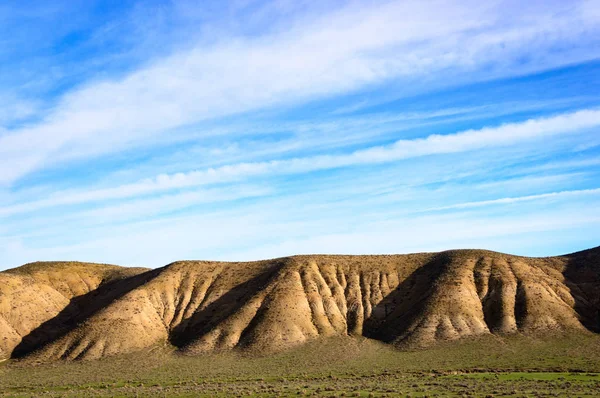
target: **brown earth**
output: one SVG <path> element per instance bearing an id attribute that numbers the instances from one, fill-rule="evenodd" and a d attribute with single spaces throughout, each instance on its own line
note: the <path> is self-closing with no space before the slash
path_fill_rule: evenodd
<path id="1" fill-rule="evenodd" d="M 587 333 L 600 331 L 600 247 L 566 256 L 543 258 L 527 258 L 480 250 L 463 250 L 405 255 L 356 256 L 332 255 L 296 256 L 256 262 L 236 262 L 180 261 L 155 270 L 73 262 L 34 263 L 0 273 L 0 359 L 25 357 L 33 360 L 92 359 L 132 352 L 158 345 L 170 344 L 189 355 L 233 349 L 264 353 L 278 351 L 326 336 L 361 335 L 399 346 L 423 347 L 468 336 L 523 333 L 531 335 L 570 331 Z"/>

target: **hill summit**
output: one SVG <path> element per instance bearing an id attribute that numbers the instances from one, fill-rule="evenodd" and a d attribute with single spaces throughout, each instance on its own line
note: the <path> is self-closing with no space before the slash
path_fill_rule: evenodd
<path id="1" fill-rule="evenodd" d="M 600 247 L 564 256 L 541 258 L 528 258 L 480 250 L 463 250 L 403 255 L 348 256 L 344 255 L 307 255 L 252 262 L 179 261 L 158 269 L 128 268 L 109 265 L 70 262 L 34 263 L 0 273 L 0 359 L 25 357 L 43 361 L 66 359 L 94 359 L 141 350 L 160 344 L 170 344 L 183 353 L 193 355 L 230 349 L 266 352 L 279 351 L 327 336 L 359 335 L 406 347 L 427 347 L 437 342 L 489 334 L 507 335 L 516 333 L 537 334 L 559 331 L 600 332 Z"/>

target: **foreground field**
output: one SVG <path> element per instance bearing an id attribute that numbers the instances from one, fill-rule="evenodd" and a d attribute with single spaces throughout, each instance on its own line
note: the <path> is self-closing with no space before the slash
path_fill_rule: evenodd
<path id="1" fill-rule="evenodd" d="M 444 344 L 426 350 L 398 351 L 382 343 L 362 338 L 337 338 L 318 341 L 290 351 L 268 356 L 243 355 L 235 352 L 199 357 L 189 357 L 176 354 L 164 347 L 140 353 L 93 361 L 47 364 L 36 366 L 28 362 L 5 362 L 0 365 L 0 396 L 66 396 L 70 397 L 97 396 L 175 396 L 180 397 L 211 396 L 289 396 L 308 395 L 331 396 L 555 396 L 598 396 L 600 392 L 600 337 L 591 334 L 571 335 L 542 338 L 517 336 L 506 339 L 493 336 Z"/>

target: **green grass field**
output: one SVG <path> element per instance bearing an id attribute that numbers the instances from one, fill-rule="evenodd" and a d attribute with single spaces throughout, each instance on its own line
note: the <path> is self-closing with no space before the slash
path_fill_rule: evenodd
<path id="1" fill-rule="evenodd" d="M 20 397 L 33 396 L 66 396 L 70 397 L 117 396 L 175 396 L 179 397 L 246 396 L 264 397 L 277 396 L 410 396 L 414 397 L 437 396 L 600 396 L 600 337 L 593 335 L 568 335 L 534 339 L 523 336 L 507 338 L 490 337 L 443 344 L 431 349 L 416 351 L 399 351 L 372 340 L 348 338 L 318 341 L 290 351 L 270 356 L 261 356 L 232 353 L 199 357 L 187 357 L 173 354 L 166 346 L 147 352 L 96 361 L 35 365 L 8 361 L 0 364 L 0 395 Z"/>

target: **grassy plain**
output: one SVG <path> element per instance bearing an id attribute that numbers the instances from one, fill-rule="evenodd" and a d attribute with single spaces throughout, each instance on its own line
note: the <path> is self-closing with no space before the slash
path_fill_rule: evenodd
<path id="1" fill-rule="evenodd" d="M 543 338 L 522 336 L 503 338 L 493 336 L 438 345 L 427 350 L 399 351 L 379 342 L 363 338 L 332 338 L 314 342 L 293 350 L 267 356 L 254 353 L 231 352 L 195 357 L 176 354 L 168 347 L 159 347 L 139 353 L 92 361 L 63 362 L 39 365 L 26 362 L 7 361 L 0 364 L 0 396 L 28 397 L 33 396 L 65 397 L 152 396 L 158 397 L 235 396 L 269 397 L 274 396 L 360 396 L 367 397 L 398 396 L 426 397 L 441 396 L 475 396 L 479 397 L 502 396 L 571 396 L 592 397 L 600 395 L 600 336 L 589 334 L 574 335 L 570 334 Z"/>

